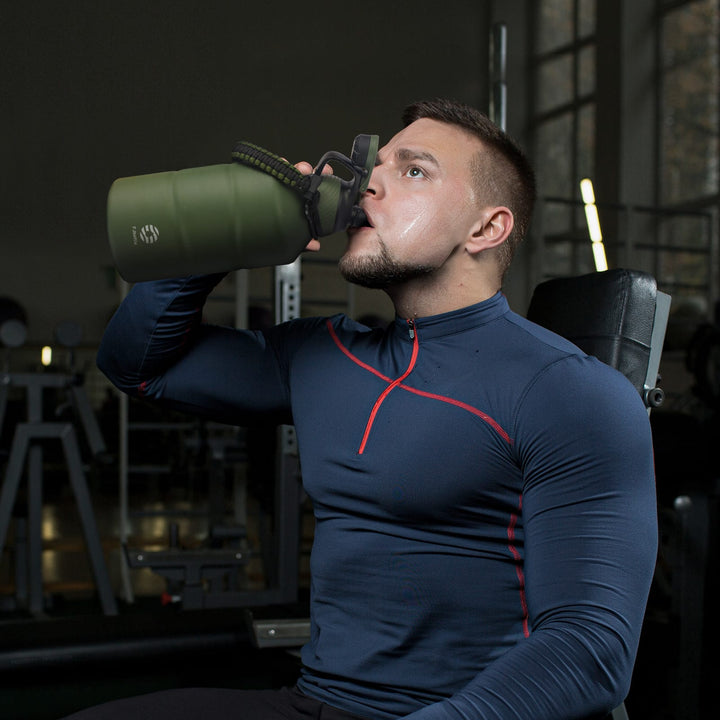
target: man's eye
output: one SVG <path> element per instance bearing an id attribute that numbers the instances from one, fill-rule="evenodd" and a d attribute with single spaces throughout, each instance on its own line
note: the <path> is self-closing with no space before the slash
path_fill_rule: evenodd
<path id="1" fill-rule="evenodd" d="M 420 178 L 426 176 L 421 168 L 413 166 L 408 169 L 405 173 L 407 177 L 414 178 Z"/>

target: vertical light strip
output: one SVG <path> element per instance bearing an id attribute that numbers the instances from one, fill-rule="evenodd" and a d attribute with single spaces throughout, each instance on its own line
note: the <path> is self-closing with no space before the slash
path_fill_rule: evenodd
<path id="1" fill-rule="evenodd" d="M 608 269 L 606 256 L 595 198 L 593 185 L 590 179 L 586 178 L 580 181 L 580 188 L 585 210 L 585 214 L 590 238 L 592 243 L 592 248 L 595 264 L 596 271 L 600 272 Z"/>

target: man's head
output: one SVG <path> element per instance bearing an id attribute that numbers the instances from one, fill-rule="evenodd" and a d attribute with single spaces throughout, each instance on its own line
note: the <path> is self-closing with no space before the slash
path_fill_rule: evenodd
<path id="1" fill-rule="evenodd" d="M 484 116 L 471 108 L 447 101 L 433 101 L 411 105 L 404 114 L 405 126 L 382 147 L 361 204 L 369 220 L 370 227 L 349 230 L 349 247 L 340 262 L 340 269 L 349 281 L 387 290 L 395 300 L 410 291 L 417 300 L 422 296 L 447 297 L 449 303 L 473 302 L 473 298 L 497 291 L 513 251 L 500 250 L 510 239 L 522 237 L 531 211 L 533 190 L 532 174 L 521 152 Z"/>
<path id="2" fill-rule="evenodd" d="M 415 102 L 404 109 L 402 120 L 405 127 L 422 118 L 428 118 L 460 127 L 481 141 L 483 149 L 469 159 L 473 179 L 477 195 L 481 203 L 507 206 L 514 216 L 514 227 L 506 241 L 496 249 L 503 276 L 507 272 L 517 247 L 527 232 L 535 201 L 535 178 L 533 170 L 523 152 L 510 137 L 481 112 L 469 106 L 446 99 Z"/>

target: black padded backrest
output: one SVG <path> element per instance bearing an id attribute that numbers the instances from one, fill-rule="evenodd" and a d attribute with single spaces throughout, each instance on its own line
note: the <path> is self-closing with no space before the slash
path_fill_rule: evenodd
<path id="1" fill-rule="evenodd" d="M 588 354 L 592 355 L 623 373 L 643 395 L 648 370 L 657 298 L 656 280 L 648 273 L 623 269 L 613 269 L 576 277 L 552 279 L 539 284 L 534 291 L 527 314 L 527 318 L 568 339 Z"/>

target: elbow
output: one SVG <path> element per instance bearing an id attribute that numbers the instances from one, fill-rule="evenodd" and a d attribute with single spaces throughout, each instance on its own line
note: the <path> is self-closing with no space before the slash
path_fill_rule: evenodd
<path id="1" fill-rule="evenodd" d="M 592 698 L 588 698 L 598 713 L 610 712 L 624 701 L 629 693 L 634 665 L 637 643 L 609 628 L 597 628 L 585 627 L 583 644 L 585 649 L 580 653 L 585 655 L 584 672 Z"/>
<path id="2" fill-rule="evenodd" d="M 101 372 L 112 381 L 112 368 L 111 357 L 104 341 L 101 341 L 96 357 L 96 365 Z"/>
<path id="3" fill-rule="evenodd" d="M 117 358 L 115 353 L 107 339 L 107 334 L 102 339 L 96 355 L 96 366 L 114 385 L 119 387 L 117 380 L 119 376 L 117 364 Z"/>
<path id="4" fill-rule="evenodd" d="M 123 366 L 121 352 L 116 348 L 112 348 L 108 342 L 103 339 L 100 344 L 96 357 L 96 365 L 99 369 L 117 389 L 130 395 L 136 396 L 141 394 L 141 385 L 139 381 L 129 373 Z"/>
<path id="5" fill-rule="evenodd" d="M 602 700 L 602 711 L 610 711 L 621 704 L 629 694 L 633 670 L 635 654 L 626 647 L 623 650 L 618 650 L 605 659 L 601 669 L 602 679 L 600 683 L 601 691 L 600 696 Z"/>
<path id="6" fill-rule="evenodd" d="M 630 688 L 632 672 L 632 662 L 626 668 L 613 673 L 606 678 L 606 682 L 602 683 L 598 692 L 596 703 L 597 708 L 599 712 L 610 712 L 615 708 L 622 704 L 629 692 Z"/>
<path id="7" fill-rule="evenodd" d="M 615 626 L 585 617 L 577 617 L 571 620 L 553 624 L 535 633 L 536 640 L 543 636 L 538 653 L 544 664 L 552 657 L 549 667 L 556 670 L 555 680 L 552 684 L 562 693 L 567 703 L 578 702 L 578 707 L 588 714 L 595 713 L 599 716 L 610 712 L 624 701 L 630 688 L 637 644 L 628 628 L 623 632 Z"/>

